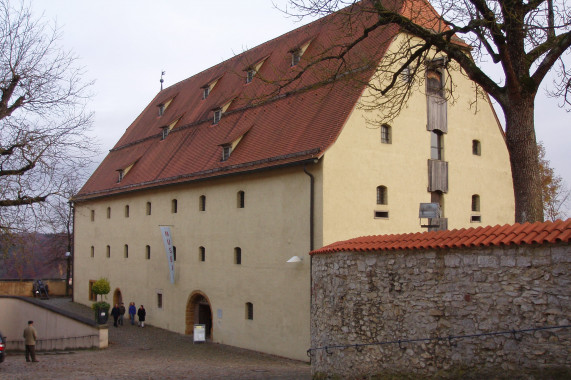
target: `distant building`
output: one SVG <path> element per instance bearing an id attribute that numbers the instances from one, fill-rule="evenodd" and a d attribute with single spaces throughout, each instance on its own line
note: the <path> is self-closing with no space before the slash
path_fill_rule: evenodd
<path id="1" fill-rule="evenodd" d="M 423 90 L 414 93 L 398 118 L 375 129 L 365 121 L 377 115 L 359 108 L 361 96 L 370 93 L 365 83 L 372 79 L 376 64 L 350 72 L 356 79 L 319 83 L 319 74 L 332 68 L 325 62 L 309 67 L 300 80 L 287 83 L 325 50 L 359 32 L 369 19 L 353 20 L 351 31 L 343 20 L 350 15 L 339 13 L 313 22 L 238 55 L 159 92 L 127 130 L 75 198 L 74 300 L 88 305 L 93 299 L 91 283 L 101 277 L 109 278 L 115 299 L 145 305 L 149 324 L 191 335 L 195 323 L 206 324 L 206 334 L 212 341 L 303 360 L 310 345 L 310 261 L 308 252 L 333 242 L 357 236 L 423 231 L 418 219 L 420 203 L 439 203 L 441 216 L 432 220 L 435 229 L 513 223 L 514 201 L 508 153 L 499 123 L 490 104 L 483 103 L 476 114 L 469 108 L 475 85 L 457 72 L 452 74 L 458 99 L 452 106 L 438 93 L 447 74 L 434 60 L 420 79 L 427 85 Z M 403 37 L 391 26 L 374 32 L 366 44 L 356 46 L 346 59 L 355 66 L 365 57 L 371 62 L 380 62 Z M 174 285 L 171 281 L 160 226 L 169 226 L 174 252 Z"/>

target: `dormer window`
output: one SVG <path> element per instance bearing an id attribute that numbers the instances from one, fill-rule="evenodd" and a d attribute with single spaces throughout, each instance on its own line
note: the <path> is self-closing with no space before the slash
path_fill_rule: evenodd
<path id="1" fill-rule="evenodd" d="M 167 139 L 165 138 L 168 136 L 170 129 L 169 130 L 168 126 L 164 126 L 166 127 L 162 127 L 162 133 L 161 140 Z"/>
<path id="2" fill-rule="evenodd" d="M 304 43 L 300 46 L 299 46 L 289 51 L 292 55 L 291 66 L 296 66 L 300 61 L 302 56 L 305 52 L 309 46 L 312 40 L 309 40 Z"/>
<path id="3" fill-rule="evenodd" d="M 208 86 L 203 88 L 203 92 L 202 99 L 206 99 L 209 96 L 210 92 L 210 87 Z"/>
<path id="4" fill-rule="evenodd" d="M 220 120 L 222 115 L 222 109 L 216 109 L 218 110 L 214 110 L 213 124 L 217 124 Z"/>
<path id="5" fill-rule="evenodd" d="M 302 53 L 301 50 L 302 49 L 297 49 L 293 51 L 292 52 L 292 57 L 291 66 L 295 66 L 296 65 L 300 62 Z"/>
<path id="6" fill-rule="evenodd" d="M 120 169 L 119 171 L 118 169 L 118 182 L 121 182 L 124 177 L 124 170 Z"/>
<path id="7" fill-rule="evenodd" d="M 174 99 L 174 97 L 171 98 L 164 102 L 159 104 L 158 107 L 158 116 L 163 116 L 166 110 Z"/>
<path id="8" fill-rule="evenodd" d="M 255 70 L 253 69 L 249 69 L 248 71 L 247 69 L 246 83 L 251 83 L 255 74 Z"/>
<path id="9" fill-rule="evenodd" d="M 222 147 L 222 161 L 227 161 L 230 156 L 232 147 L 230 146 L 232 145 L 226 145 Z"/>

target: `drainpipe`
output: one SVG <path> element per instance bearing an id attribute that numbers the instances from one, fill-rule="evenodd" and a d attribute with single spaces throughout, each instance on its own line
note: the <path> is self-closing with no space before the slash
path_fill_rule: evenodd
<path id="1" fill-rule="evenodd" d="M 310 252 L 314 250 L 314 197 L 315 177 L 311 173 L 307 171 L 307 167 L 308 166 L 304 165 L 304 171 L 310 178 Z M 313 285 L 312 272 L 313 256 L 310 256 L 310 332 L 311 330 L 311 313 L 313 302 Z M 310 357 L 310 363 L 311 361 L 311 355 Z"/>
<path id="2" fill-rule="evenodd" d="M 73 282 L 71 288 L 71 301 L 74 302 L 74 296 L 75 292 L 73 290 L 73 286 L 75 282 L 75 275 L 74 277 L 75 269 L 74 251 L 75 233 L 75 206 L 74 202 L 70 200 L 69 203 L 71 211 L 71 225 L 72 229 L 71 232 L 71 239 L 69 239 L 69 226 L 68 229 L 68 247 L 70 254 L 68 258 L 68 275 L 69 273 L 69 267 L 71 264 L 71 278 Z M 66 293 L 70 287 L 69 282 L 69 278 L 67 278 L 66 289 Z"/>

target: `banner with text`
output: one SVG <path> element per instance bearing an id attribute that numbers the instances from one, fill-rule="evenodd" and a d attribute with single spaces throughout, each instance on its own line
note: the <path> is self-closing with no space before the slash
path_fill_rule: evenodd
<path id="1" fill-rule="evenodd" d="M 174 260 L 173 249 L 172 238 L 171 234 L 170 227 L 166 226 L 160 226 L 161 233 L 166 253 L 168 264 L 170 276 L 170 281 L 173 285 L 175 283 L 174 274 Z"/>

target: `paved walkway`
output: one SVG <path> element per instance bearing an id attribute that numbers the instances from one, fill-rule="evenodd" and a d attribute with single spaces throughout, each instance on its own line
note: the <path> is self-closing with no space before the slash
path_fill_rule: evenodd
<path id="1" fill-rule="evenodd" d="M 0 379 L 311 379 L 311 372 L 309 364 L 219 344 L 193 344 L 191 337 L 150 326 L 143 328 L 130 325 L 127 318 L 125 326 L 117 328 L 109 327 L 109 348 L 102 350 L 84 350 L 55 354 L 41 353 L 38 357 L 40 363 L 26 363 L 22 353 L 9 353 L 4 363 L 0 364 Z M 90 308 L 74 303 L 65 298 L 45 300 L 54 306 L 91 318 L 93 314 Z"/>

